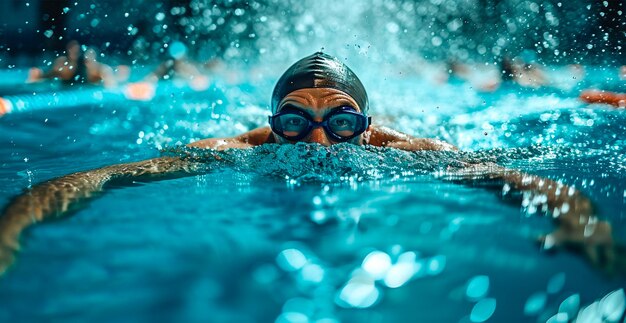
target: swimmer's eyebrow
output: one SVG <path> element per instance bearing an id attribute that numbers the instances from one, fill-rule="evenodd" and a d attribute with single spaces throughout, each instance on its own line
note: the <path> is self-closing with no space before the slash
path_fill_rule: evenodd
<path id="1" fill-rule="evenodd" d="M 289 110 L 296 110 L 304 113 L 312 117 L 314 117 L 314 115 L 307 109 L 305 107 L 299 106 L 295 104 L 289 103 L 285 103 L 280 109 L 280 111 Z"/>
<path id="2" fill-rule="evenodd" d="M 355 108 L 353 102 L 347 99 L 344 94 L 336 93 L 331 93 L 322 97 L 322 98 L 326 104 L 331 103 L 338 105 L 336 106 L 348 106 Z"/>

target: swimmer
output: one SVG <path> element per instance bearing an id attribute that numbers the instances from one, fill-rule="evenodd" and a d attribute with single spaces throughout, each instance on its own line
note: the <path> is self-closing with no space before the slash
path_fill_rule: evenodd
<path id="1" fill-rule="evenodd" d="M 95 50 L 90 48 L 83 50 L 82 46 L 76 41 L 71 41 L 67 44 L 66 51 L 66 55 L 58 57 L 54 62 L 52 68 L 45 72 L 38 68 L 32 68 L 29 72 L 28 83 L 35 82 L 44 80 L 57 79 L 68 85 L 81 84 L 85 83 L 94 84 L 102 84 L 107 87 L 115 86 L 116 82 L 112 70 L 108 65 L 98 62 Z"/>
<path id="2" fill-rule="evenodd" d="M 170 44 L 167 50 L 168 58 L 164 61 L 152 72 L 145 77 L 144 76 L 144 81 L 151 82 L 156 82 L 160 80 L 167 80 L 177 78 L 192 81 L 197 78 L 204 77 L 196 65 L 189 60 L 187 56 L 187 48 L 182 42 L 175 41 Z"/>
<path id="3" fill-rule="evenodd" d="M 428 150 L 458 150 L 452 145 L 435 139 L 417 138 L 386 128 L 373 125 L 369 110 L 368 96 L 363 85 L 354 72 L 339 60 L 323 53 L 318 52 L 293 64 L 278 80 L 273 91 L 270 104 L 272 114 L 268 119 L 268 125 L 231 138 L 210 138 L 191 143 L 189 147 L 208 148 L 217 150 L 232 149 L 244 149 L 269 143 L 292 144 L 298 142 L 313 143 L 325 146 L 341 143 L 397 148 L 409 151 Z M 0 218 L 0 273 L 6 271 L 13 262 L 16 253 L 19 249 L 19 240 L 21 232 L 32 224 L 58 217 L 76 208 L 80 202 L 96 195 L 110 184 L 122 184 L 134 181 L 163 179 L 194 175 L 198 166 L 191 161 L 176 157 L 160 157 L 139 162 L 107 166 L 102 168 L 75 173 L 39 184 L 11 201 Z M 545 248 L 572 247 L 580 249 L 593 264 L 612 272 L 616 261 L 625 259 L 616 255 L 620 250 L 614 244 L 609 223 L 598 219 L 590 201 L 581 192 L 551 180 L 507 169 L 495 164 L 465 164 L 460 170 L 450 170 L 448 175 L 451 179 L 468 183 L 484 181 L 496 181 L 514 190 L 534 192 L 544 197 L 542 204 L 551 214 L 557 225 L 556 231 L 540 238 Z"/>
<path id="4" fill-rule="evenodd" d="M 499 74 L 497 67 L 490 66 L 489 64 L 473 64 L 463 63 L 455 59 L 450 59 L 446 65 L 449 74 L 461 80 L 470 84 L 475 90 L 482 92 L 494 92 L 500 87 L 502 80 Z"/>
<path id="5" fill-rule="evenodd" d="M 524 87 L 537 88 L 547 85 L 549 81 L 543 70 L 535 63 L 529 63 L 518 57 L 511 59 L 507 57 L 504 57 L 501 63 L 502 81 L 512 81 Z"/>
<path id="6" fill-rule="evenodd" d="M 187 47 L 181 42 L 176 41 L 169 44 L 167 52 L 168 58 L 156 67 L 157 68 L 144 77 L 142 81 L 129 84 L 126 89 L 126 97 L 133 100 L 141 100 L 145 101 L 150 100 L 154 97 L 156 89 L 156 83 L 161 80 L 182 80 L 192 89 L 198 91 L 206 90 L 210 86 L 209 78 L 203 74 L 195 64 L 187 58 Z"/>

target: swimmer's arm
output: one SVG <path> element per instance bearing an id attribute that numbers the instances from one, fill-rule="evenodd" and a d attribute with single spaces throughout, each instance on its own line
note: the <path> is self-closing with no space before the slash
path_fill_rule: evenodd
<path id="1" fill-rule="evenodd" d="M 59 70 L 63 68 L 63 65 L 65 61 L 65 57 L 63 56 L 56 59 L 52 67 L 48 70 L 44 72 L 41 68 L 34 67 L 29 70 L 28 77 L 26 81 L 27 83 L 31 83 L 53 78 L 57 76 Z"/>
<path id="2" fill-rule="evenodd" d="M 67 64 L 68 60 L 66 56 L 62 56 L 58 58 L 57 58 L 51 68 L 45 72 L 41 75 L 41 79 L 52 79 L 58 77 L 60 77 L 62 73 L 66 71 L 68 69 Z"/>
<path id="3" fill-rule="evenodd" d="M 231 148 L 249 148 L 267 143 L 273 142 L 273 138 L 271 130 L 269 127 L 262 127 L 250 131 L 238 136 L 229 138 L 210 138 L 197 141 L 187 145 L 188 147 L 207 148 L 219 150 L 223 150 Z"/>
<path id="4" fill-rule="evenodd" d="M 21 232 L 28 227 L 37 223 L 50 219 L 62 217 L 68 213 L 79 208 L 80 202 L 96 196 L 104 190 L 107 185 L 123 185 L 128 182 L 180 177 L 197 173 L 195 164 L 173 157 L 162 157 L 139 162 L 109 166 L 98 169 L 75 173 L 48 181 L 37 185 L 23 194 L 13 199 L 0 216 L 0 276 L 12 264 L 15 252 L 19 251 L 19 240 Z"/>
<path id="5" fill-rule="evenodd" d="M 529 203 L 536 203 L 537 211 L 545 210 L 553 219 L 557 227 L 554 231 L 540 238 L 543 248 L 549 250 L 557 248 L 565 248 L 574 249 L 584 254 L 592 264 L 612 274 L 616 272 L 626 273 L 626 254 L 622 247 L 614 244 L 610 222 L 599 219 L 590 200 L 581 192 L 572 187 L 544 178 L 508 169 L 492 163 L 471 165 L 453 173 L 452 177 L 456 176 L 464 182 L 474 183 L 482 183 L 486 181 L 497 181 L 503 183 L 503 194 L 512 191 L 532 192 Z"/>
<path id="6" fill-rule="evenodd" d="M 435 139 L 423 138 L 416 138 L 411 136 L 386 127 L 370 126 L 370 135 L 369 144 L 376 146 L 396 148 L 409 151 L 426 150 L 434 150 L 455 151 L 459 149 L 451 144 Z"/>

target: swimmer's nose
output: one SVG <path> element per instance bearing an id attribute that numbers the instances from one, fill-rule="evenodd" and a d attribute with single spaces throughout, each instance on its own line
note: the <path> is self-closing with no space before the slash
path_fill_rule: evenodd
<path id="1" fill-rule="evenodd" d="M 320 144 L 324 146 L 329 146 L 332 144 L 331 143 L 327 137 L 327 136 L 322 127 L 315 127 L 311 132 L 307 138 L 305 138 L 305 142 L 312 143 L 316 143 Z"/>

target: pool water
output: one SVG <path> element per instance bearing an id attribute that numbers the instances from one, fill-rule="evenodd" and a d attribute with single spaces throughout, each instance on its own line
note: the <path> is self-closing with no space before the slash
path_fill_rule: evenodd
<path id="1" fill-rule="evenodd" d="M 482 93 L 462 81 L 437 84 L 415 75 L 364 78 L 370 93 L 374 122 L 420 137 L 436 137 L 459 146 L 465 153 L 417 153 L 339 145 L 328 148 L 314 145 L 264 146 L 245 151 L 225 151 L 220 162 L 205 157 L 207 172 L 191 177 L 112 188 L 69 217 L 34 226 L 22 235 L 22 250 L 14 267 L 0 281 L 0 321 L 127 322 L 143 321 L 228 322 L 402 322 L 531 322 L 563 319 L 563 312 L 584 322 L 599 317 L 615 323 L 623 319 L 625 278 L 608 277 L 588 264 L 582 256 L 571 252 L 542 253 L 533 238 L 554 228 L 549 219 L 528 212 L 517 199 L 502 200 L 500 187 L 462 185 L 441 179 L 435 174 L 460 160 L 489 161 L 574 185 L 593 200 L 600 214 L 611 223 L 617 240 L 626 242 L 626 145 L 626 112 L 599 105 L 588 106 L 575 99 L 579 90 L 597 84 L 598 76 L 560 88 L 533 90 L 507 84 L 494 93 Z M 211 89 L 200 93 L 172 93 L 155 102 L 110 102 L 7 114 L 0 119 L 0 202 L 3 206 L 27 187 L 68 173 L 159 156 L 159 149 L 168 148 L 165 154 L 177 154 L 168 149 L 200 138 L 230 136 L 265 124 L 268 98 L 274 78 L 268 77 L 252 83 L 234 85 L 216 80 Z"/>

